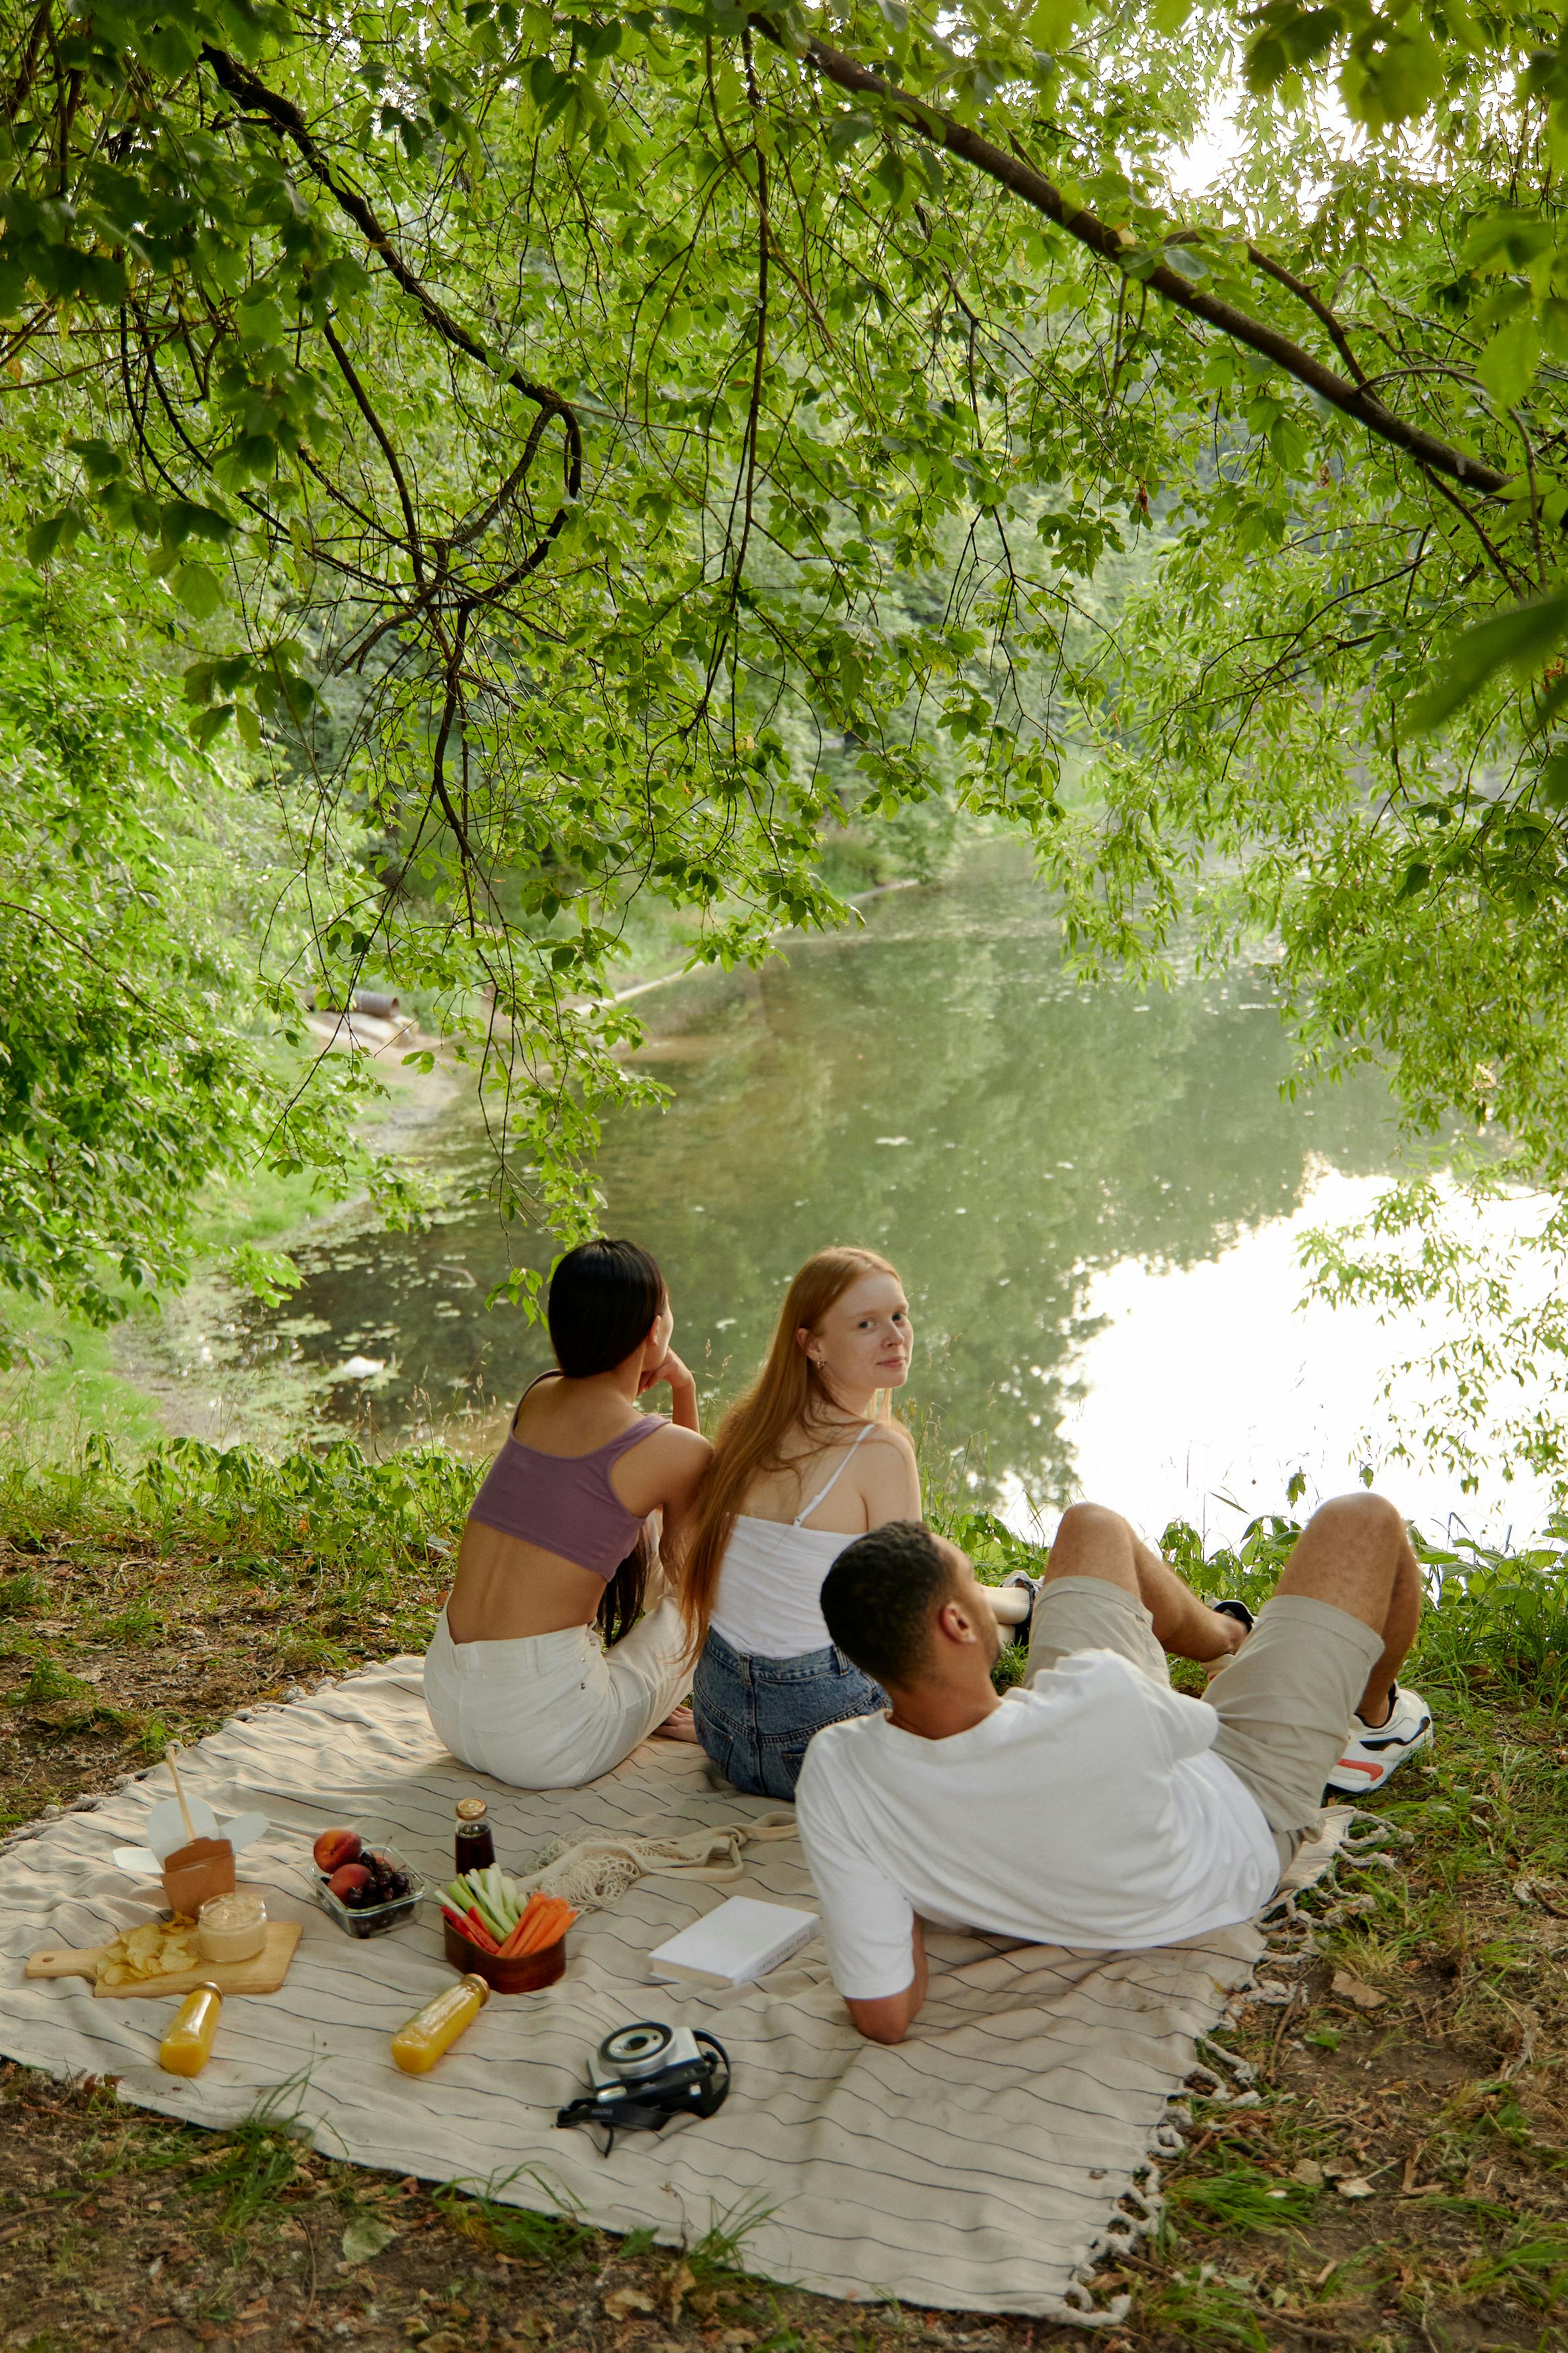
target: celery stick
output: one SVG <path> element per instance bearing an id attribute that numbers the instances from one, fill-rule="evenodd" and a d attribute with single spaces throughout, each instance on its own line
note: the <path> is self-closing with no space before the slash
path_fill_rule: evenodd
<path id="1" fill-rule="evenodd" d="M 510 1923 L 511 1906 L 506 1889 L 505 1877 L 499 1865 L 491 1864 L 486 1868 L 485 1876 L 486 1896 L 491 1909 L 500 1920 Z"/>
<path id="2" fill-rule="evenodd" d="M 477 1894 L 473 1899 L 474 1905 L 487 1927 L 499 1943 L 504 1942 L 509 1932 L 483 1896 Z"/>

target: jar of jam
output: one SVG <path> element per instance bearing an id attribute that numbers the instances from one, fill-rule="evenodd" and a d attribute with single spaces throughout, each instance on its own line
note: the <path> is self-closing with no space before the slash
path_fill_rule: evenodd
<path id="1" fill-rule="evenodd" d="M 474 1870 L 483 1870 L 496 1862 L 492 1831 L 489 1821 L 487 1801 L 478 1798 L 468 1798 L 458 1802 L 456 1809 L 455 1854 L 457 1870 L 459 1874 Z"/>

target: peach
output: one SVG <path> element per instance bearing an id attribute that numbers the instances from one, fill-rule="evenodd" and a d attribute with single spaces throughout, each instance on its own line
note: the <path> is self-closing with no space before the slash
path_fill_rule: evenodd
<path id="1" fill-rule="evenodd" d="M 356 1862 L 342 1863 L 331 1875 L 328 1882 L 330 1891 L 340 1902 L 371 1885 L 373 1875 L 367 1867 Z"/>
<path id="2" fill-rule="evenodd" d="M 317 1867 L 329 1875 L 344 1865 L 357 1862 L 363 1851 L 363 1842 L 355 1831 L 343 1827 L 336 1827 L 322 1831 L 314 1841 L 313 1854 Z"/>

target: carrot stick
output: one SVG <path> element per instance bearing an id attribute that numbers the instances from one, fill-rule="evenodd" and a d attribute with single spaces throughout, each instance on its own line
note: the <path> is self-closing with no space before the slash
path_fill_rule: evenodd
<path id="1" fill-rule="evenodd" d="M 531 1896 L 514 1932 L 511 1949 L 514 1956 L 534 1950 L 541 1922 L 549 1916 L 556 1900 L 547 1897 L 538 1890 Z"/>
<path id="2" fill-rule="evenodd" d="M 519 1941 L 533 1914 L 536 1898 L 531 1896 L 521 1914 L 500 1948 L 501 1957 L 513 1957 L 519 1949 Z"/>
<path id="3" fill-rule="evenodd" d="M 542 1949 L 554 1942 L 564 1930 L 570 1910 L 559 1898 L 545 1905 L 523 1931 L 517 1948 L 520 1954 L 529 1954 Z"/>

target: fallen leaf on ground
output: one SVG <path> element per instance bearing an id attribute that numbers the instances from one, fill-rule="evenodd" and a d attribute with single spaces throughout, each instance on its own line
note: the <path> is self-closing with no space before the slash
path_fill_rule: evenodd
<path id="1" fill-rule="evenodd" d="M 1323 2187 L 1326 2178 L 1322 2165 L 1317 2161 L 1310 2158 L 1302 2158 L 1291 2168 L 1291 2179 L 1300 2185 L 1314 2189 Z"/>
<path id="2" fill-rule="evenodd" d="M 1338 2194 L 1343 2198 L 1353 2200 L 1370 2198 L 1375 2194 L 1373 2184 L 1361 2176 L 1344 2176 L 1336 2180 L 1334 2186 Z"/>
<path id="3" fill-rule="evenodd" d="M 354 2217 L 344 2229 L 341 2241 L 343 2263 L 350 2267 L 372 2259 L 383 2252 L 398 2235 L 396 2230 L 372 2215 L 362 2213 Z"/>
<path id="4" fill-rule="evenodd" d="M 611 2291 L 604 2299 L 603 2309 L 611 2320 L 624 2320 L 636 2316 L 653 2316 L 658 2308 L 653 2299 L 643 2289 L 629 2285 Z"/>
<path id="5" fill-rule="evenodd" d="M 670 2322 L 672 2327 L 679 2324 L 682 2306 L 687 2296 L 697 2285 L 696 2275 L 688 2263 L 682 2263 L 675 2272 L 668 2284 Z"/>
<path id="6" fill-rule="evenodd" d="M 1331 1983 L 1331 1991 L 1337 1997 L 1363 2010 L 1373 2010 L 1385 2004 L 1388 1997 L 1344 1970 L 1335 1970 Z"/>

